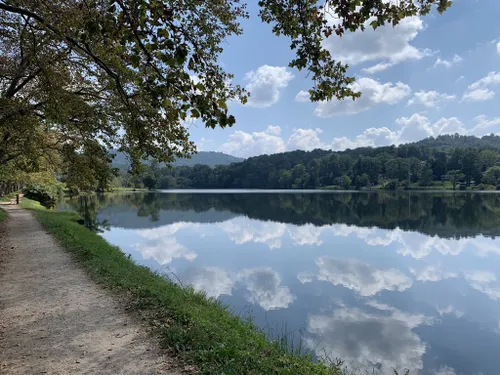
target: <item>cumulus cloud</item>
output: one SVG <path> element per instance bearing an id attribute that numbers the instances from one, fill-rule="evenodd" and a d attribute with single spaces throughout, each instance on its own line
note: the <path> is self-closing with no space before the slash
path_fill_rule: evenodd
<path id="1" fill-rule="evenodd" d="M 242 156 L 244 157 L 262 154 L 266 154 L 284 152 L 286 148 L 285 143 L 280 135 L 281 129 L 279 126 L 273 126 L 269 125 L 264 131 L 248 133 L 238 130 L 231 134 L 226 142 L 220 146 L 220 151 L 228 153 L 237 156 Z"/>
<path id="2" fill-rule="evenodd" d="M 409 17 L 404 19 L 396 26 L 389 25 L 383 26 L 373 30 L 370 25 L 373 19 L 368 20 L 365 25 L 367 29 L 363 32 L 359 31 L 344 34 L 341 39 L 333 37 L 323 40 L 324 47 L 329 50 L 334 57 L 343 62 L 352 65 L 356 65 L 365 62 L 378 61 L 381 62 L 365 71 L 374 73 L 388 68 L 393 65 L 410 60 L 418 60 L 429 54 L 429 50 L 422 50 L 415 47 L 411 43 L 424 28 L 422 20 L 418 17 Z M 334 24 L 338 21 L 332 18 L 329 23 Z"/>
<path id="3" fill-rule="evenodd" d="M 323 129 L 317 128 L 315 129 L 296 129 L 289 138 L 287 144 L 287 150 L 294 150 L 299 149 L 308 151 L 319 148 L 324 148 L 328 147 L 319 139 Z"/>
<path id="4" fill-rule="evenodd" d="M 320 136 L 323 130 L 319 128 L 311 129 L 305 129 L 301 128 L 293 130 L 289 138 L 285 141 L 281 135 L 281 128 L 278 126 L 268 126 L 268 128 L 261 132 L 256 132 L 248 133 L 239 130 L 230 135 L 227 141 L 220 146 L 219 151 L 225 152 L 237 156 L 248 157 L 263 154 L 268 154 L 294 150 L 298 149 L 305 150 L 311 150 L 319 148 L 329 148 L 328 144 L 321 141 Z"/>
<path id="5" fill-rule="evenodd" d="M 367 68 L 363 68 L 361 71 L 364 73 L 372 75 L 388 69 L 394 65 L 394 63 L 379 63 L 375 65 Z"/>
<path id="6" fill-rule="evenodd" d="M 410 272 L 415 275 L 417 280 L 426 282 L 427 281 L 436 282 L 445 279 L 450 278 L 454 278 L 458 276 L 458 274 L 453 272 L 445 271 L 438 265 L 428 265 L 423 268 L 418 270 L 410 267 Z"/>
<path id="7" fill-rule="evenodd" d="M 152 259 L 161 265 L 166 265 L 172 262 L 173 259 L 179 258 L 183 258 L 189 261 L 193 261 L 197 256 L 197 254 L 178 242 L 174 235 L 179 230 L 187 228 L 193 230 L 198 227 L 198 224 L 180 222 L 174 224 L 152 229 L 137 230 L 135 233 L 146 240 L 134 246 L 141 254 L 145 259 Z"/>
<path id="8" fill-rule="evenodd" d="M 413 98 L 408 101 L 409 105 L 417 104 L 422 105 L 428 108 L 438 108 L 441 104 L 445 104 L 445 103 L 454 101 L 456 98 L 456 96 L 443 93 L 439 93 L 436 91 L 419 91 L 414 94 Z"/>
<path id="9" fill-rule="evenodd" d="M 396 124 L 400 125 L 400 129 L 395 131 L 391 130 L 386 127 L 365 129 L 365 131 L 352 139 L 346 137 L 334 138 L 332 142 L 332 150 L 343 150 L 348 148 L 365 147 L 375 147 L 393 144 L 397 145 L 403 143 L 412 142 L 432 136 L 436 136 L 444 134 L 467 134 L 467 130 L 462 122 L 457 117 L 446 118 L 442 118 L 433 124 L 426 116 L 416 113 L 409 117 L 403 117 L 396 119 Z"/>
<path id="10" fill-rule="evenodd" d="M 338 259 L 326 256 L 317 259 L 316 263 L 319 270 L 317 276 L 317 280 L 330 282 L 334 285 L 340 285 L 355 291 L 362 296 L 373 296 L 384 290 L 391 290 L 402 291 L 408 289 L 412 284 L 411 279 L 399 270 L 393 269 L 387 269 L 383 270 L 379 269 L 355 259 Z"/>
<path id="11" fill-rule="evenodd" d="M 326 226 L 320 227 L 309 224 L 300 226 L 293 226 L 289 227 L 288 232 L 294 243 L 300 246 L 305 245 L 320 245 L 324 243 L 320 238 L 321 234 L 326 230 L 328 230 L 331 226 Z"/>
<path id="12" fill-rule="evenodd" d="M 410 87 L 402 82 L 398 82 L 394 84 L 392 82 L 382 83 L 374 79 L 366 77 L 361 77 L 349 86 L 355 91 L 363 93 L 361 97 L 355 100 L 349 99 L 345 99 L 341 100 L 335 99 L 319 102 L 315 110 L 315 114 L 320 117 L 327 118 L 339 114 L 353 115 L 365 111 L 378 104 L 384 104 L 393 105 L 398 103 L 410 95 L 411 91 Z"/>
<path id="13" fill-rule="evenodd" d="M 240 217 L 218 224 L 218 226 L 227 233 L 232 241 L 239 245 L 251 242 L 258 243 L 264 243 L 270 248 L 280 248 L 282 244 L 282 238 L 286 231 L 286 224 L 280 223 L 266 223 L 241 217 Z"/>
<path id="14" fill-rule="evenodd" d="M 436 309 L 440 315 L 441 316 L 449 314 L 455 315 L 458 318 L 460 318 L 465 315 L 463 312 L 457 309 L 453 306 L 451 305 L 446 306 L 441 308 L 440 307 L 436 307 Z"/>
<path id="15" fill-rule="evenodd" d="M 490 88 L 500 85 L 500 72 L 489 72 L 488 75 L 473 83 L 469 85 L 463 96 L 462 101 L 484 101 L 493 99 L 496 93 Z"/>
<path id="16" fill-rule="evenodd" d="M 281 279 L 278 273 L 270 268 L 255 268 L 243 270 L 238 273 L 238 279 L 243 282 L 244 282 L 249 293 L 247 300 L 251 303 L 258 304 L 266 311 L 286 308 L 295 300 L 295 296 L 292 295 L 288 287 L 281 285 Z"/>
<path id="17" fill-rule="evenodd" d="M 452 66 L 457 64 L 463 61 L 463 58 L 456 54 L 455 54 L 453 58 L 450 60 L 441 59 L 440 57 L 437 57 L 436 61 L 434 65 L 435 68 L 439 66 L 443 66 L 446 68 L 451 68 Z"/>
<path id="18" fill-rule="evenodd" d="M 432 323 L 429 319 L 422 315 L 412 315 L 383 304 L 369 303 L 376 311 L 368 313 L 357 308 L 344 308 L 336 309 L 332 315 L 309 315 L 306 330 L 311 336 L 306 342 L 315 350 L 317 355 L 321 358 L 326 355 L 330 358 L 342 358 L 351 369 L 376 367 L 380 375 L 392 375 L 397 370 L 404 373 L 403 369 L 410 369 L 412 373 L 419 373 L 423 366 L 422 358 L 426 350 L 426 346 L 412 330 L 418 326 Z"/>
<path id="19" fill-rule="evenodd" d="M 295 99 L 297 102 L 304 103 L 310 102 L 310 96 L 309 92 L 302 90 L 296 95 Z"/>
<path id="20" fill-rule="evenodd" d="M 495 95 L 495 92 L 491 90 L 484 88 L 486 89 L 478 89 L 474 90 L 466 91 L 463 96 L 463 101 L 485 101 L 493 99 Z"/>
<path id="21" fill-rule="evenodd" d="M 443 366 L 438 369 L 439 370 L 435 370 L 431 373 L 434 375 L 457 375 L 457 374 L 454 369 L 448 366 Z"/>
<path id="22" fill-rule="evenodd" d="M 429 236 L 421 233 L 410 231 L 405 231 L 399 228 L 392 230 L 385 230 L 373 228 L 350 226 L 342 224 L 332 226 L 333 233 L 337 236 L 347 236 L 354 235 L 370 246 L 382 246 L 397 245 L 397 253 L 404 256 L 410 256 L 416 259 L 423 259 L 433 252 L 437 252 L 443 255 L 455 256 L 463 252 L 466 247 L 470 248 L 477 256 L 484 257 L 494 254 L 500 254 L 500 246 L 495 239 L 480 235 L 475 237 L 471 237 L 455 239 L 440 238 L 436 236 Z M 444 272 L 445 275 L 452 272 Z"/>
<path id="23" fill-rule="evenodd" d="M 491 118 L 481 115 L 474 118 L 475 125 L 470 131 L 469 133 L 477 136 L 481 136 L 492 133 L 498 132 L 500 129 L 500 117 L 495 118 Z"/>
<path id="24" fill-rule="evenodd" d="M 500 53 L 500 42 L 497 42 L 496 46 L 496 50 L 499 55 Z"/>
<path id="25" fill-rule="evenodd" d="M 246 73 L 245 79 L 250 82 L 246 85 L 246 89 L 250 92 L 250 96 L 247 105 L 262 108 L 269 107 L 276 103 L 279 99 L 280 93 L 280 89 L 287 87 L 289 82 L 294 78 L 293 74 L 288 71 L 286 67 L 263 65 L 256 70 Z"/>
<path id="26" fill-rule="evenodd" d="M 181 277 L 183 284 L 190 285 L 197 291 L 203 291 L 208 295 L 206 296 L 217 298 L 222 295 L 231 295 L 235 281 L 227 271 L 223 269 L 215 267 L 189 267 L 183 274 Z"/>
<path id="27" fill-rule="evenodd" d="M 495 300 L 500 300 L 500 286 L 496 284 L 497 278 L 493 272 L 485 270 L 472 270 L 464 272 L 464 277 L 469 283 L 471 287 L 487 295 L 490 299 Z"/>

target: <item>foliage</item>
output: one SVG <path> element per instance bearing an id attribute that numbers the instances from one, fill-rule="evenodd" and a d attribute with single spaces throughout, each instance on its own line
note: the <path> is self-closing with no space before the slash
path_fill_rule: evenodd
<path id="1" fill-rule="evenodd" d="M 242 162 L 213 168 L 203 165 L 196 165 L 192 167 L 158 168 L 154 173 L 161 189 L 180 188 L 238 188 L 299 189 L 332 188 L 364 188 L 377 186 L 392 190 L 400 188 L 414 188 L 431 186 L 435 188 L 456 188 L 459 183 L 464 183 L 464 188 L 474 185 L 479 186 L 483 182 L 492 185 L 499 185 L 491 175 L 496 169 L 484 174 L 482 169 L 500 158 L 500 137 L 496 136 L 483 137 L 485 143 L 481 143 L 481 139 L 456 135 L 435 138 L 433 143 L 429 140 L 405 145 L 374 148 L 361 148 L 339 152 L 315 150 L 309 152 L 297 151 L 253 157 Z M 443 144 L 461 143 L 466 147 L 443 148 Z M 145 175 L 151 174 L 152 167 L 145 165 Z M 470 147 L 466 141 L 470 141 L 475 147 Z M 490 180 L 482 181 L 486 177 Z"/>
<path id="2" fill-rule="evenodd" d="M 483 177 L 483 181 L 488 184 L 496 186 L 500 184 L 500 166 L 493 166 L 489 168 L 488 168 L 484 174 Z"/>
<path id="3" fill-rule="evenodd" d="M 123 297 L 155 327 L 162 343 L 176 353 L 188 364 L 198 366 L 200 374 L 214 375 L 219 374 L 242 374 L 255 375 L 259 374 L 282 375 L 338 375 L 340 370 L 322 363 L 315 363 L 311 356 L 296 354 L 288 352 L 276 342 L 271 342 L 249 322 L 233 315 L 218 302 L 188 288 L 184 288 L 151 271 L 147 268 L 135 264 L 118 248 L 109 244 L 102 238 L 85 227 L 76 223 L 77 215 L 73 213 L 35 210 L 35 214 L 46 229 L 55 236 L 63 247 L 72 252 L 91 274 L 95 280 L 112 289 Z"/>
<path id="4" fill-rule="evenodd" d="M 225 71 L 219 59 L 228 38 L 242 33 L 240 21 L 248 17 L 245 6 L 240 0 L 193 1 L 189 0 L 87 0 L 46 1 L 32 0 L 3 0 L 0 4 L 0 165 L 13 164 L 11 170 L 37 171 L 47 162 L 55 170 L 64 172 L 68 185 L 81 190 L 104 189 L 112 178 L 104 166 L 109 164 L 108 150 L 115 149 L 128 155 L 133 169 L 142 160 L 152 159 L 168 163 L 195 152 L 195 145 L 189 139 L 186 122 L 198 119 L 208 128 L 232 126 L 236 120 L 228 111 L 228 103 L 232 101 L 246 103 L 248 95 L 242 88 L 231 83 L 233 76 Z M 310 72 L 314 85 L 310 92 L 312 101 L 360 97 L 353 86 L 354 78 L 346 76 L 347 65 L 335 60 L 321 41 L 333 35 L 338 38 L 348 31 L 362 30 L 369 25 L 375 29 L 387 22 L 394 25 L 406 17 L 428 14 L 434 4 L 441 14 L 452 2 L 448 0 L 401 0 L 397 2 L 344 0 L 327 0 L 320 6 L 315 1 L 297 0 L 287 1 L 261 0 L 259 4 L 261 21 L 272 24 L 274 34 L 289 37 L 295 57 L 288 66 Z M 290 183 L 295 186 L 311 184 L 306 179 Z M 329 21 L 333 14 L 339 20 L 333 24 Z"/>
<path id="5" fill-rule="evenodd" d="M 44 207 L 51 208 L 55 206 L 57 202 L 58 197 L 62 191 L 62 187 L 54 184 L 43 184 L 36 183 L 26 186 L 23 191 L 26 198 L 40 202 Z"/>

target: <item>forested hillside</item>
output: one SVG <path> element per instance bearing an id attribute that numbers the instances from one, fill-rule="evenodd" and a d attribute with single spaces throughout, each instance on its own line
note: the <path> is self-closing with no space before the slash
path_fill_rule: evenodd
<path id="1" fill-rule="evenodd" d="M 327 188 L 358 189 L 378 186 L 389 189 L 404 187 L 432 187 L 494 189 L 500 185 L 500 136 L 491 135 L 480 138 L 456 135 L 448 135 L 435 138 L 430 138 L 411 144 L 373 148 L 360 148 L 338 152 L 316 150 L 308 152 L 298 151 L 252 157 L 242 162 L 213 168 L 206 165 L 196 165 L 192 167 L 160 168 L 156 165 L 150 166 L 143 177 L 143 183 L 150 188 L 265 188 L 270 189 L 313 188 Z"/>

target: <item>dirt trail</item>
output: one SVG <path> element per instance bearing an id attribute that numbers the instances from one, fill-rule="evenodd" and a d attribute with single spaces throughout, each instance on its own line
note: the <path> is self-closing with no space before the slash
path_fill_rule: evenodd
<path id="1" fill-rule="evenodd" d="M 159 374 L 178 375 L 169 359 L 160 352 L 157 346 L 134 317 L 126 313 L 123 306 L 112 296 L 89 279 L 86 274 L 41 226 L 31 213 L 14 205 L 1 206 L 8 211 L 9 217 L 0 227 L 0 374 L 113 374 L 142 375 Z"/>

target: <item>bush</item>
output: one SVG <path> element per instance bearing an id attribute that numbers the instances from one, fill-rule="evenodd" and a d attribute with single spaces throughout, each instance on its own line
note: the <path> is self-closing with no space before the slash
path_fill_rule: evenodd
<path id="1" fill-rule="evenodd" d="M 51 208 L 55 206 L 57 202 L 57 199 L 61 191 L 62 187 L 58 185 L 54 184 L 40 184 L 36 183 L 27 186 L 23 191 L 24 195 L 29 199 L 35 200 L 41 203 L 45 208 Z"/>

